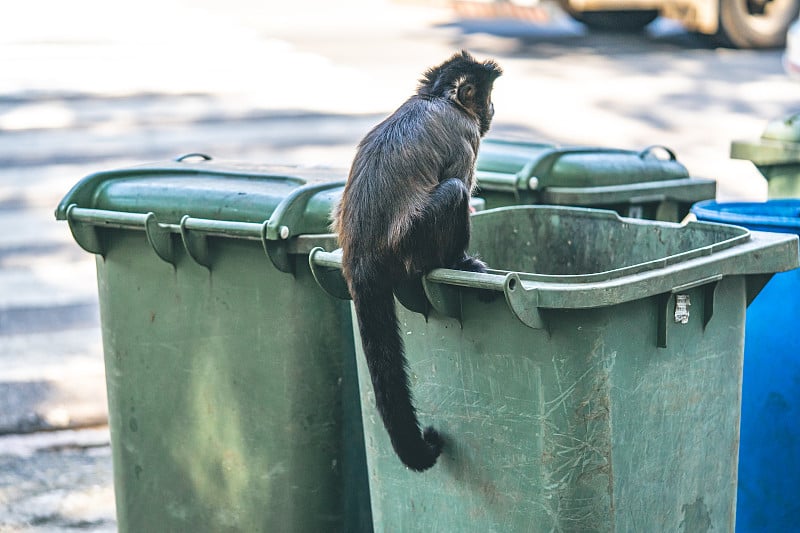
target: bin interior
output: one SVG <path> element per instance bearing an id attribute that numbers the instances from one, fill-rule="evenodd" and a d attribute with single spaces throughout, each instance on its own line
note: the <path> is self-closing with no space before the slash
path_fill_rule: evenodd
<path id="1" fill-rule="evenodd" d="M 621 217 L 611 211 L 555 207 L 533 207 L 520 206 L 495 209 L 474 215 L 470 249 L 494 269 L 534 274 L 550 277 L 582 276 L 605 273 L 611 277 L 631 269 L 646 270 L 704 255 L 733 246 L 748 239 L 750 233 L 744 228 L 717 224 L 699 223 L 678 224 L 645 222 Z M 569 280 L 549 279 L 555 282 Z"/>

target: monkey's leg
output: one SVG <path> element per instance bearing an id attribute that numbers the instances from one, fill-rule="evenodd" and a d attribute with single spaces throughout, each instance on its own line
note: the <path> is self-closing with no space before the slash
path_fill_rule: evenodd
<path id="1" fill-rule="evenodd" d="M 426 272 L 431 269 L 440 266 L 473 272 L 485 273 L 488 267 L 483 261 L 466 253 L 470 237 L 469 191 L 461 180 L 451 178 L 440 183 L 430 196 L 422 217 L 415 226 L 415 231 L 419 231 L 419 237 L 415 241 L 429 243 L 428 247 L 422 246 L 417 250 L 428 251 L 428 259 L 436 262 L 421 271 Z M 494 291 L 475 289 L 478 293 L 478 298 L 485 303 L 493 301 L 501 294 Z"/>
<path id="2" fill-rule="evenodd" d="M 404 243 L 407 255 L 414 259 L 414 267 L 421 273 L 440 267 L 451 267 L 463 262 L 469 239 L 469 192 L 463 182 L 453 177 L 440 182 L 426 199 L 414 219 L 414 223 Z"/>
<path id="3" fill-rule="evenodd" d="M 444 267 L 474 272 L 486 272 L 487 268 L 484 262 L 466 253 L 470 235 L 469 192 L 463 182 L 454 178 L 441 181 L 428 198 L 421 215 L 415 219 L 415 223 L 405 242 L 407 246 L 406 256 L 413 258 L 414 268 L 420 275 L 438 267 Z M 493 301 L 498 296 L 497 292 L 476 289 L 479 293 L 479 299 L 485 302 Z"/>

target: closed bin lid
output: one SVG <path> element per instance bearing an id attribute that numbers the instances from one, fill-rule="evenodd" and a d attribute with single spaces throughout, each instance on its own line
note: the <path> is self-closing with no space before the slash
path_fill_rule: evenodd
<path id="1" fill-rule="evenodd" d="M 73 204 L 82 208 L 131 213 L 154 213 L 160 223 L 178 223 L 184 215 L 203 219 L 259 223 L 269 219 L 278 206 L 288 198 L 301 190 L 314 192 L 317 197 L 305 214 L 303 233 L 325 233 L 329 224 L 329 214 L 343 187 L 347 171 L 331 169 L 249 164 L 238 162 L 215 161 L 205 156 L 188 158 L 184 156 L 175 161 L 158 163 L 96 173 L 85 177 L 74 186 L 56 208 L 56 219 L 65 220 L 67 208 Z"/>
<path id="2" fill-rule="evenodd" d="M 521 190 L 537 191 L 547 195 L 547 203 L 577 203 L 585 205 L 626 201 L 636 197 L 659 195 L 679 200 L 696 201 L 713 197 L 715 193 L 715 181 L 691 178 L 686 168 L 667 147 L 653 146 L 640 151 L 596 147 L 560 147 L 555 145 L 489 138 L 483 141 L 478 155 L 476 175 L 479 189 L 514 192 Z"/>
<path id="3" fill-rule="evenodd" d="M 329 233 L 330 213 L 343 190 L 347 173 L 343 170 L 247 164 L 212 160 L 209 156 L 193 154 L 172 161 L 96 173 L 85 177 L 74 186 L 56 208 L 56 219 L 68 221 L 74 237 L 83 248 L 93 253 L 103 254 L 103 247 L 95 229 L 143 229 L 160 257 L 170 262 L 171 234 L 180 234 L 184 242 L 192 241 L 191 236 L 206 235 L 261 240 L 271 255 L 286 255 L 286 246 L 279 249 L 270 243 L 284 243 L 293 237 Z"/>
<path id="4" fill-rule="evenodd" d="M 745 227 L 752 230 L 800 234 L 800 199 L 778 199 L 765 202 L 728 202 L 704 201 L 693 206 L 691 210 L 699 220 L 731 224 Z"/>

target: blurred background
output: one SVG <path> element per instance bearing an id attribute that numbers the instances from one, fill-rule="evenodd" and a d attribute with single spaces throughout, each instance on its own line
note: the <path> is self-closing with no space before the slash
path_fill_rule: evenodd
<path id="1" fill-rule="evenodd" d="M 751 163 L 729 158 L 731 140 L 759 138 L 767 122 L 800 108 L 800 85 L 783 71 L 781 47 L 758 49 L 720 46 L 720 39 L 687 30 L 687 25 L 661 16 L 638 31 L 599 30 L 577 22 L 554 3 L 529 3 L 521 6 L 415 0 L 291 0 L 140 0 L 136 2 L 29 0 L 7 8 L 0 22 L 0 407 L 0 531 L 115 530 L 113 497 L 94 259 L 76 246 L 65 223 L 56 223 L 52 210 L 73 184 L 89 173 L 200 152 L 222 159 L 347 168 L 359 138 L 414 91 L 419 74 L 463 47 L 482 59 L 494 57 L 506 72 L 493 91 L 496 114 L 490 136 L 633 149 L 659 144 L 671 148 L 693 176 L 717 179 L 719 199 L 765 200 L 766 182 Z"/>

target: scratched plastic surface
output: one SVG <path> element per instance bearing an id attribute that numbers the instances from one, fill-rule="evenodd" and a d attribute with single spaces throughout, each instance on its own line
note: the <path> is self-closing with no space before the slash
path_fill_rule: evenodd
<path id="1" fill-rule="evenodd" d="M 91 176 L 80 182 L 59 206 L 58 215 L 75 223 L 75 237 L 97 251 L 97 269 L 107 383 L 118 524 L 121 532 L 188 531 L 371 531 L 371 524 L 349 311 L 345 303 L 328 298 L 311 278 L 306 254 L 297 251 L 297 239 L 271 240 L 260 231 L 274 211 L 303 214 L 287 232 L 293 236 L 302 228 L 325 233 L 335 189 L 309 189 L 315 196 L 294 195 L 300 205 L 285 202 L 304 186 L 314 184 L 320 172 L 235 165 L 175 162 Z M 264 247 L 275 247 L 282 266 L 277 269 Z M 190 233 L 184 233 L 184 217 L 198 217 Z M 151 238 L 161 238 L 163 258 L 152 247 Z M 152 212 L 159 224 L 146 226 L 144 213 Z M 80 221 L 69 219 L 80 209 Z"/>
<path id="2" fill-rule="evenodd" d="M 745 311 L 748 300 L 767 282 L 763 269 L 783 270 L 797 266 L 797 239 L 782 236 L 785 247 L 769 253 L 758 249 L 760 238 L 756 233 L 748 240 L 702 258 L 692 257 L 663 266 L 664 276 L 682 272 L 696 279 L 662 295 L 628 296 L 618 304 L 593 307 L 540 309 L 542 327 L 531 327 L 513 315 L 504 297 L 483 304 L 470 289 L 460 289 L 460 320 L 432 310 L 427 318 L 398 305 L 414 397 L 422 424 L 437 427 L 446 437 L 446 447 L 437 465 L 422 475 L 405 469 L 393 452 L 377 412 L 357 335 L 358 367 L 373 517 L 376 531 L 591 532 L 672 531 L 684 532 L 733 531 L 735 505 Z M 570 211 L 542 210 L 527 225 L 514 209 L 489 211 L 474 217 L 472 248 L 498 270 L 542 269 L 545 276 L 528 287 L 551 288 L 566 303 L 582 282 L 563 283 L 568 277 L 652 259 L 657 248 L 628 242 L 632 238 L 659 241 L 667 254 L 692 249 L 691 239 L 676 247 L 684 227 L 656 222 L 630 221 L 576 209 L 584 224 L 567 223 Z M 588 293 L 599 299 L 646 274 L 634 272 L 622 277 L 585 281 Z M 727 261 L 746 265 L 744 273 L 709 277 L 710 272 L 727 272 Z M 613 262 L 608 260 L 610 229 L 621 251 Z M 537 248 L 558 255 L 561 243 L 565 256 L 535 260 Z M 766 255 L 778 259 L 767 267 L 757 266 Z M 676 308 L 677 295 L 691 306 Z M 664 231 L 641 232 L 649 224 Z M 446 279 L 447 270 L 429 278 Z M 700 238 L 693 246 L 706 246 L 709 242 Z M 618 226 L 598 228 L 597 221 Z"/>

